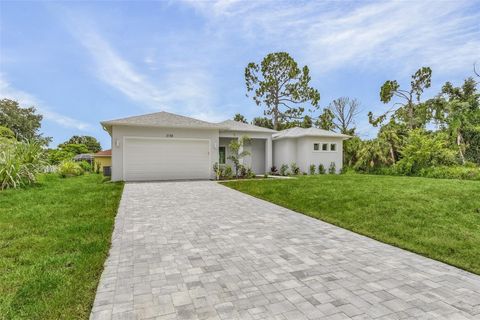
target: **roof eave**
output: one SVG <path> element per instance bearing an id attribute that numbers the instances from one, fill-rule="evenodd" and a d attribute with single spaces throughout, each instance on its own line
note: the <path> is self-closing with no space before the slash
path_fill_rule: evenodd
<path id="1" fill-rule="evenodd" d="M 101 122 L 101 123 L 104 128 L 107 127 L 119 126 L 138 127 L 162 128 L 183 129 L 192 129 L 213 130 L 228 130 L 228 127 L 218 126 L 207 127 L 203 126 L 193 126 L 171 125 L 162 125 L 142 124 L 124 123 L 120 123 L 105 121 L 106 122 Z"/>

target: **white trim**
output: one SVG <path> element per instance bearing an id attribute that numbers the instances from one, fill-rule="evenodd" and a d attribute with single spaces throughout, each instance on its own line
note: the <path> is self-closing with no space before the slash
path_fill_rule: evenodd
<path id="1" fill-rule="evenodd" d="M 125 174 L 126 164 L 125 159 L 126 143 L 125 143 L 127 139 L 140 140 L 165 140 L 169 141 L 173 140 L 180 141 L 178 140 L 185 141 L 208 141 L 209 164 L 207 169 L 210 174 L 211 166 L 211 162 L 212 164 L 211 158 L 212 154 L 211 149 L 211 139 L 188 138 L 175 138 L 153 137 L 131 136 L 123 136 L 122 155 L 122 168 L 123 166 L 122 178 L 125 182 Z"/>

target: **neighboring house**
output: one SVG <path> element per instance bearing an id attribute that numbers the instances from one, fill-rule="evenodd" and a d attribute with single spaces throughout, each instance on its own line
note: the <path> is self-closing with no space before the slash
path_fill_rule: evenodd
<path id="1" fill-rule="evenodd" d="M 316 128 L 304 128 L 294 127 L 294 128 L 283 130 L 278 132 L 273 135 L 274 164 L 278 169 L 284 164 L 296 163 L 302 172 L 309 172 L 310 165 L 316 165 L 316 171 L 321 163 L 327 171 L 333 162 L 337 173 L 343 168 L 343 141 L 351 137 L 350 136 Z"/>
<path id="2" fill-rule="evenodd" d="M 219 123 L 213 123 L 166 112 L 149 114 L 101 122 L 102 126 L 110 135 L 112 139 L 111 161 L 112 171 L 112 180 L 138 181 L 184 179 L 213 179 L 215 175 L 212 168 L 215 163 L 228 164 L 230 152 L 228 146 L 231 140 L 246 135 L 252 139 L 244 148 L 252 154 L 243 159 L 243 164 L 250 167 L 257 174 L 263 174 L 269 171 L 275 162 L 273 141 L 288 140 L 296 143 L 286 143 L 287 147 L 283 148 L 282 143 L 277 147 L 285 152 L 295 152 L 294 157 L 277 153 L 277 158 L 283 161 L 296 161 L 298 164 L 316 160 L 322 156 L 315 157 L 310 155 L 315 150 L 302 147 L 304 138 L 298 136 L 281 138 L 276 135 L 287 131 L 278 131 L 230 120 Z M 336 169 L 341 170 L 342 148 L 342 142 L 347 136 L 322 130 L 315 133 L 320 134 L 315 141 L 325 142 L 330 141 L 337 143 L 338 147 L 337 151 L 331 151 L 326 161 L 332 157 L 334 153 L 338 153 L 334 158 L 340 161 Z M 304 150 L 304 156 L 298 154 L 298 150 Z M 329 135 L 323 139 L 326 131 Z"/>
<path id="3" fill-rule="evenodd" d="M 111 167 L 112 163 L 112 153 L 110 148 L 109 150 L 105 150 L 98 152 L 93 155 L 94 157 L 94 161 L 98 167 L 100 172 L 103 172 L 103 167 Z"/>

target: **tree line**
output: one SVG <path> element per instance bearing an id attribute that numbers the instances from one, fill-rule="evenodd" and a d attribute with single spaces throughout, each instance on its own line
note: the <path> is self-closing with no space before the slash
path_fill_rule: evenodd
<path id="1" fill-rule="evenodd" d="M 320 92 L 310 85 L 311 78 L 308 66 L 299 67 L 296 61 L 286 52 L 269 53 L 259 64 L 250 62 L 245 69 L 246 94 L 259 106 L 263 108 L 263 116 L 254 118 L 251 123 L 258 126 L 281 130 L 297 126 L 307 128 L 312 126 L 353 136 L 344 144 L 344 161 L 346 166 L 357 171 L 363 172 L 414 175 L 429 175 L 434 169 L 450 171 L 442 175 L 448 176 L 452 168 L 465 175 L 472 174 L 479 177 L 480 153 L 480 96 L 474 76 L 480 77 L 474 66 L 474 74 L 457 86 L 447 81 L 435 96 L 429 99 L 423 99 L 425 91 L 431 87 L 432 70 L 428 67 L 421 67 L 412 75 L 408 86 L 403 86 L 396 80 L 388 80 L 379 89 L 379 102 L 389 106 L 386 112 L 377 115 L 372 111 L 368 112 L 368 121 L 374 127 L 379 128 L 375 138 L 362 140 L 356 133 L 356 124 L 360 115 L 360 103 L 356 98 L 342 97 L 334 100 L 324 108 L 320 108 Z M 234 120 L 247 123 L 246 118 L 240 114 L 235 114 Z"/>

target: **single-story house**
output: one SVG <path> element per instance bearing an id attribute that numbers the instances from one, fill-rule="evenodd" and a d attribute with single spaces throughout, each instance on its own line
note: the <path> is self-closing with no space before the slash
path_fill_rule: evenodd
<path id="1" fill-rule="evenodd" d="M 94 161 L 98 167 L 101 172 L 103 171 L 103 167 L 111 167 L 112 163 L 112 155 L 111 148 L 107 150 L 99 151 L 93 155 L 94 159 Z"/>
<path id="2" fill-rule="evenodd" d="M 273 165 L 279 167 L 283 164 L 297 163 L 302 171 L 308 171 L 308 165 L 323 163 L 326 169 L 333 160 L 338 171 L 342 168 L 342 143 L 348 136 L 314 128 L 306 129 L 300 128 L 278 131 L 230 120 L 218 123 L 213 123 L 166 112 L 159 112 L 150 114 L 100 122 L 102 126 L 110 135 L 112 140 L 111 159 L 112 180 L 138 181 L 185 179 L 214 179 L 213 167 L 215 163 L 228 164 L 230 151 L 228 147 L 231 140 L 247 135 L 251 140 L 244 148 L 252 154 L 243 159 L 243 164 L 251 168 L 257 174 L 268 173 Z M 327 144 L 326 150 L 323 144 Z"/>

